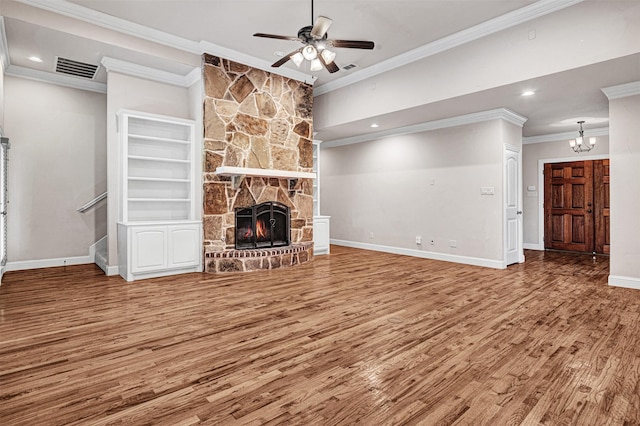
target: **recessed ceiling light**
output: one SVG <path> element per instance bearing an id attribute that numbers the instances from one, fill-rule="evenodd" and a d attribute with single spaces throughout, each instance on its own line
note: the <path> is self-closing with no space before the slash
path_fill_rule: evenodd
<path id="1" fill-rule="evenodd" d="M 42 59 L 36 56 L 30 56 L 28 59 L 33 62 L 42 63 L 43 61 Z"/>
<path id="2" fill-rule="evenodd" d="M 369 126 L 372 128 L 376 128 L 380 126 L 376 123 L 374 123 Z"/>
<path id="3" fill-rule="evenodd" d="M 521 96 L 531 96 L 535 94 L 535 91 L 533 91 L 529 90 L 531 91 L 526 91 L 521 94 Z"/>

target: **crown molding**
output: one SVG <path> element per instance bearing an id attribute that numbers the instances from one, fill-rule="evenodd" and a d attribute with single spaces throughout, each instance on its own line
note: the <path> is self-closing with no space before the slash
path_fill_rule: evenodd
<path id="1" fill-rule="evenodd" d="M 606 95 L 609 100 L 613 100 L 630 96 L 640 95 L 640 81 L 633 82 L 604 88 L 600 90 Z"/>
<path id="2" fill-rule="evenodd" d="M 0 67 L 2 67 L 2 70 L 7 70 L 9 66 L 9 54 L 8 45 L 4 23 L 4 17 L 0 16 Z"/>
<path id="3" fill-rule="evenodd" d="M 15 0 L 21 3 L 76 19 L 111 30 L 130 35 L 167 46 L 192 53 L 199 53 L 199 43 L 158 30 L 138 24 L 97 11 L 65 0 Z"/>
<path id="4" fill-rule="evenodd" d="M 561 141 L 565 141 L 576 138 L 578 134 L 578 130 L 575 131 L 558 133 L 526 137 L 522 137 L 522 144 L 530 144 L 548 142 Z M 592 129 L 584 130 L 584 137 L 595 136 L 609 136 L 609 130 L 608 126 L 603 128 L 596 128 Z"/>
<path id="5" fill-rule="evenodd" d="M 480 120 L 483 121 L 494 119 L 501 119 L 523 128 L 524 123 L 529 119 L 506 108 L 497 109 L 486 111 L 489 117 L 485 120 Z"/>
<path id="6" fill-rule="evenodd" d="M 257 68 L 307 83 L 312 85 L 316 77 L 292 69 L 280 68 L 276 73 L 268 62 L 207 41 L 198 42 L 177 36 L 119 18 L 64 0 L 16 0 L 22 3 L 76 19 L 114 31 L 137 37 L 142 39 L 191 53 L 198 54 L 209 53 L 232 60 Z"/>
<path id="7" fill-rule="evenodd" d="M 346 76 L 321 85 L 314 88 L 314 96 L 319 96 L 355 83 L 429 57 L 442 52 L 479 39 L 492 34 L 580 3 L 585 0 L 540 0 L 540 1 L 463 30 L 381 62 L 373 66 L 362 69 Z"/>
<path id="8" fill-rule="evenodd" d="M 505 108 L 501 108 L 484 111 L 443 119 L 407 126 L 391 129 L 340 139 L 324 142 L 322 146 L 327 148 L 360 143 L 392 136 L 398 136 L 419 133 L 440 129 L 447 128 L 499 119 L 503 120 L 522 127 L 527 118 Z"/>
<path id="9" fill-rule="evenodd" d="M 105 56 L 102 58 L 101 63 L 109 73 L 112 71 L 136 77 L 182 87 L 190 87 L 193 83 L 194 75 L 194 70 L 200 71 L 200 68 L 196 68 L 186 75 L 177 74 L 125 61 Z"/>
<path id="10" fill-rule="evenodd" d="M 271 67 L 271 63 L 267 61 L 218 45 L 204 40 L 200 42 L 200 54 L 210 54 L 237 62 L 272 73 L 304 82 L 308 84 L 313 84 L 317 77 L 302 72 L 295 69 L 287 68 L 277 68 L 277 73 L 275 68 Z"/>
<path id="11" fill-rule="evenodd" d="M 84 80 L 77 77 L 73 77 L 60 74 L 56 74 L 39 70 L 24 67 L 15 65 L 10 65 L 5 71 L 5 75 L 29 79 L 31 80 L 54 84 L 66 87 L 106 94 L 107 92 L 107 85 L 105 84 L 90 80 Z"/>
<path id="12" fill-rule="evenodd" d="M 189 87 L 198 82 L 202 79 L 202 69 L 199 67 L 194 67 L 193 70 L 188 73 L 185 77 L 185 82 L 187 86 L 188 87 Z"/>

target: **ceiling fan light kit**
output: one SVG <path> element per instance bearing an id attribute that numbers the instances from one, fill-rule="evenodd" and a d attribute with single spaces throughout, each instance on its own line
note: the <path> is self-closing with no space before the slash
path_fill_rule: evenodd
<path id="1" fill-rule="evenodd" d="M 327 64 L 331 63 L 334 61 L 336 54 L 336 53 L 329 50 L 328 49 L 324 49 L 323 51 L 322 49 L 321 55 Z"/>
<path id="2" fill-rule="evenodd" d="M 294 54 L 290 56 L 290 58 L 294 63 L 295 65 L 299 67 L 302 62 L 304 61 L 304 56 L 299 52 L 295 52 Z"/>
<path id="3" fill-rule="evenodd" d="M 291 59 L 298 68 L 306 59 L 310 64 L 310 71 L 319 71 L 324 67 L 328 72 L 333 73 L 337 72 L 339 68 L 334 61 L 337 54 L 328 48 L 340 48 L 373 49 L 375 45 L 373 41 L 345 40 L 338 40 L 328 39 L 327 31 L 333 21 L 329 17 L 319 16 L 311 26 L 306 26 L 300 29 L 297 37 L 260 33 L 252 34 L 256 37 L 260 37 L 294 41 L 298 41 L 304 44 L 303 47 L 292 52 L 282 58 L 271 65 L 273 67 L 279 67 Z M 311 14 L 313 23 L 313 0 L 311 0 Z"/>
<path id="4" fill-rule="evenodd" d="M 310 69 L 310 71 L 318 71 L 322 70 L 322 66 L 323 67 L 321 62 L 319 59 L 315 58 L 316 59 L 311 60 Z"/>
<path id="5" fill-rule="evenodd" d="M 317 58 L 317 50 L 313 45 L 309 44 L 303 48 L 302 53 L 304 59 L 311 61 Z"/>

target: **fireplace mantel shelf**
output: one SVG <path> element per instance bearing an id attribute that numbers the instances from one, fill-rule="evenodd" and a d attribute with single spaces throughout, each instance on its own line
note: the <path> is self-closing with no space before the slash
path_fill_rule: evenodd
<path id="1" fill-rule="evenodd" d="M 270 169 L 264 169 L 240 167 L 224 166 L 216 167 L 216 174 L 222 176 L 230 176 L 232 179 L 232 185 L 233 189 L 238 189 L 245 176 L 264 177 L 272 178 L 293 179 L 305 178 L 314 179 L 316 178 L 316 173 Z"/>
<path id="2" fill-rule="evenodd" d="M 269 169 L 247 168 L 243 167 L 221 166 L 216 168 L 216 174 L 223 176 L 249 176 L 264 177 L 288 179 L 294 179 L 303 178 L 316 179 L 316 173 L 312 172 L 305 172 Z"/>

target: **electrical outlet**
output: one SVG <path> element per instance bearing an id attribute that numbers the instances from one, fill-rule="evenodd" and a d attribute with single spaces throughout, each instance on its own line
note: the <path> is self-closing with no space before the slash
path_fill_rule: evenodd
<path id="1" fill-rule="evenodd" d="M 374 233 L 372 232 L 370 232 L 370 234 L 369 238 L 372 239 L 374 238 Z"/>
<path id="2" fill-rule="evenodd" d="M 421 245 L 422 243 L 422 237 L 420 236 L 416 236 L 415 240 L 416 244 Z"/>
<path id="3" fill-rule="evenodd" d="M 450 247 L 455 248 L 457 247 L 457 241 L 455 240 L 450 240 Z"/>

